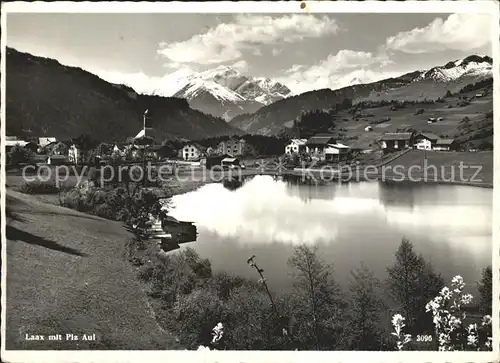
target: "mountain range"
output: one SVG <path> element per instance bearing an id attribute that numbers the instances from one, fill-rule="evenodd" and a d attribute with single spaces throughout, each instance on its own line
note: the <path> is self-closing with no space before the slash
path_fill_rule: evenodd
<path id="1" fill-rule="evenodd" d="M 285 98 L 292 94 L 288 88 L 280 83 L 267 78 L 245 76 L 229 66 L 220 66 L 214 69 L 181 77 L 175 80 L 179 88 L 173 95 L 158 90 L 157 94 L 187 99 L 191 107 L 206 113 L 223 118 L 227 121 L 240 114 L 254 112 L 264 106 Z"/>
<path id="2" fill-rule="evenodd" d="M 54 60 L 20 52 L 11 48 L 6 49 L 6 134 L 18 136 L 22 135 L 47 136 L 65 139 L 87 134 L 99 141 L 123 141 L 128 137 L 135 136 L 142 127 L 142 117 L 145 110 L 149 108 L 156 136 L 158 140 L 173 139 L 196 139 L 213 136 L 241 134 L 240 130 L 236 129 L 220 118 L 192 109 L 186 100 L 177 98 L 146 95 L 139 95 L 130 87 L 109 83 L 90 73 L 78 68 L 65 66 Z"/>
<path id="3" fill-rule="evenodd" d="M 325 89 L 306 92 L 299 95 L 291 96 L 263 107 L 253 113 L 239 115 L 231 120 L 230 124 L 247 132 L 268 135 L 280 133 L 284 127 L 291 126 L 294 120 L 304 112 L 319 109 L 329 109 L 341 103 L 346 99 L 350 99 L 354 103 L 366 100 L 406 100 L 419 101 L 427 99 L 434 100 L 442 97 L 449 91 L 453 93 L 457 92 L 465 86 L 492 77 L 492 57 L 472 55 L 468 57 L 426 70 L 412 72 L 400 76 L 366 84 L 360 84 L 361 80 L 353 79 L 350 85 L 337 90 Z"/>
<path id="4" fill-rule="evenodd" d="M 366 100 L 412 100 L 435 99 L 443 97 L 447 91 L 454 93 L 467 85 L 492 77 L 492 61 L 491 57 L 474 55 L 426 70 L 416 71 L 400 76 L 366 84 L 356 77 L 347 86 L 336 90 L 326 89 L 311 91 L 295 95 L 284 85 L 271 79 L 244 76 L 230 67 L 219 67 L 209 71 L 179 76 L 176 82 L 168 83 L 171 97 L 162 96 L 159 90 L 153 95 L 139 94 L 127 86 L 109 83 L 94 75 L 79 68 L 65 66 L 54 60 L 35 56 L 7 48 L 6 57 L 6 102 L 7 134 L 16 135 L 24 133 L 62 138 L 75 137 L 83 133 L 87 133 L 99 140 L 118 141 L 137 134 L 142 126 L 142 114 L 146 108 L 152 113 L 155 131 L 159 139 L 199 139 L 216 136 L 249 133 L 268 135 L 278 135 L 304 112 L 319 109 L 330 109 L 340 104 L 355 103 Z"/>

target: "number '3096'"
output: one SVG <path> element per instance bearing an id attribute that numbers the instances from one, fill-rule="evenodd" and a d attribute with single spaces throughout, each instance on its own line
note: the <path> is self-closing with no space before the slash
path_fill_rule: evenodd
<path id="1" fill-rule="evenodd" d="M 418 342 L 431 342 L 432 340 L 432 335 L 417 335 L 416 340 Z"/>

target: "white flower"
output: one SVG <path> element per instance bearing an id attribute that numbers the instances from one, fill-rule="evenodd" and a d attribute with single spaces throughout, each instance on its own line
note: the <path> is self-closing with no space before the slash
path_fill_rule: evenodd
<path id="1" fill-rule="evenodd" d="M 404 325 L 404 323 L 403 323 L 405 319 L 401 314 L 395 314 L 392 319 L 392 325 L 395 327 L 403 327 Z"/>
<path id="2" fill-rule="evenodd" d="M 490 348 L 492 344 L 492 337 L 488 337 L 486 343 L 485 341 L 485 346 L 488 348 Z"/>
<path id="3" fill-rule="evenodd" d="M 463 279 L 460 275 L 456 275 L 452 280 L 452 284 L 457 285 L 463 284 Z"/>
<path id="4" fill-rule="evenodd" d="M 444 299 L 446 300 L 451 298 L 451 292 L 448 287 L 444 286 L 446 287 L 443 287 L 440 293 L 440 294 L 443 298 Z"/>
<path id="5" fill-rule="evenodd" d="M 458 328 L 460 326 L 461 322 L 462 321 L 454 316 L 451 316 L 450 320 L 449 321 L 449 326 L 452 328 Z"/>
<path id="6" fill-rule="evenodd" d="M 467 340 L 467 344 L 470 345 L 476 345 L 477 343 L 477 337 L 474 335 L 468 335 Z"/>
<path id="7" fill-rule="evenodd" d="M 477 329 L 477 326 L 474 322 L 474 324 L 469 324 L 469 326 L 467 328 L 468 333 L 471 334 L 473 330 L 474 331 L 478 330 Z"/>
<path id="8" fill-rule="evenodd" d="M 482 320 L 481 326 L 482 324 L 482 326 L 487 325 L 491 325 L 492 321 L 492 319 L 490 315 L 485 315 Z"/>
<path id="9" fill-rule="evenodd" d="M 429 312 L 431 310 L 435 311 L 440 307 L 439 303 L 434 300 L 436 299 L 432 299 L 426 306 L 426 312 Z"/>
<path id="10" fill-rule="evenodd" d="M 448 335 L 444 333 L 440 333 L 439 337 L 438 338 L 440 347 L 448 343 L 450 338 L 449 337 Z"/>
<path id="11" fill-rule="evenodd" d="M 223 324 L 219 322 L 213 329 L 213 336 L 212 343 L 214 343 L 218 341 L 222 338 L 223 332 Z"/>
<path id="12" fill-rule="evenodd" d="M 461 299 L 461 303 L 465 305 L 466 305 L 471 303 L 473 299 L 473 296 L 470 294 L 466 294 L 462 295 Z"/>
<path id="13" fill-rule="evenodd" d="M 433 321 L 434 325 L 439 326 L 441 322 L 442 319 L 440 315 L 436 314 L 435 316 L 434 314 Z"/>

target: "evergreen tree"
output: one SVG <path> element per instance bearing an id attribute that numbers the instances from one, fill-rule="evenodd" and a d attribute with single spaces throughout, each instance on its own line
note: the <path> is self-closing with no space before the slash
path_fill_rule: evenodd
<path id="1" fill-rule="evenodd" d="M 480 311 L 484 314 L 488 315 L 492 315 L 492 270 L 491 265 L 482 270 L 482 276 L 481 280 L 478 285 L 479 295 Z"/>
<path id="2" fill-rule="evenodd" d="M 432 332 L 433 330 L 432 316 L 425 313 L 425 306 L 430 300 L 436 296 L 444 285 L 444 280 L 439 274 L 435 273 L 431 265 L 420 255 L 415 252 L 413 246 L 409 240 L 403 239 L 398 249 L 395 254 L 396 260 L 393 266 L 387 269 L 389 276 L 387 283 L 388 291 L 394 301 L 398 303 L 402 309 L 401 313 L 406 319 L 408 329 L 415 333 Z"/>
<path id="3" fill-rule="evenodd" d="M 378 295 L 380 286 L 380 282 L 363 263 L 360 267 L 351 272 L 350 294 L 349 321 L 350 338 L 351 338 L 349 349 L 356 350 L 379 350 L 381 347 L 381 339 L 382 335 L 378 328 L 380 321 L 380 314 L 384 307 L 384 303 Z"/>

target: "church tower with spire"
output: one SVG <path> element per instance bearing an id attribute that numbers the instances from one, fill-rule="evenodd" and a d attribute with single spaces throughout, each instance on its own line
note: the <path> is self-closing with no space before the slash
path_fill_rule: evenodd
<path id="1" fill-rule="evenodd" d="M 153 144 L 154 140 L 154 130 L 152 126 L 152 119 L 151 117 L 148 109 L 147 108 L 143 115 L 143 127 L 141 131 L 134 137 L 135 141 L 142 144 Z"/>

